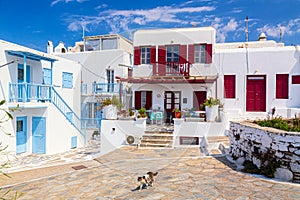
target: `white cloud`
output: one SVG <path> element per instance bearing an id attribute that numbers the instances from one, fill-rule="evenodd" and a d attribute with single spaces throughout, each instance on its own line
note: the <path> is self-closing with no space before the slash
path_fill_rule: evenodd
<path id="1" fill-rule="evenodd" d="M 53 6 L 60 2 L 63 2 L 68 3 L 74 1 L 79 2 L 77 3 L 81 3 L 89 0 L 54 0 L 51 4 L 51 6 Z"/>
<path id="2" fill-rule="evenodd" d="M 144 25 L 148 23 L 171 23 L 186 24 L 191 22 L 186 18 L 184 18 L 177 16 L 187 13 L 192 15 L 201 13 L 202 12 L 209 12 L 215 10 L 215 7 L 211 6 L 189 7 L 181 7 L 163 6 L 150 9 L 122 10 L 106 10 L 98 13 L 98 16 L 79 16 L 73 15 L 65 20 L 69 23 L 68 28 L 69 30 L 74 31 L 80 30 L 83 22 L 92 29 L 94 27 L 100 23 L 104 26 L 107 26 L 115 33 L 119 31 L 127 31 L 131 25 Z"/>
<path id="3" fill-rule="evenodd" d="M 295 18 L 297 19 L 292 19 L 287 23 L 280 23 L 276 25 L 269 25 L 269 24 L 262 26 L 264 27 L 257 28 L 257 31 L 266 33 L 267 36 L 275 37 L 279 37 L 280 35 L 280 30 L 282 31 L 282 35 L 284 35 L 286 34 L 290 36 L 295 34 L 299 32 L 300 28 L 300 18 Z"/>
<path id="4" fill-rule="evenodd" d="M 216 33 L 217 41 L 222 43 L 226 41 L 226 38 L 230 32 L 236 32 L 233 34 L 237 34 L 240 30 L 239 27 L 239 23 L 234 19 L 233 18 L 229 19 L 229 22 L 226 18 L 221 18 L 217 17 L 213 20 L 212 25 L 216 30 Z M 227 22 L 225 21 L 227 20 Z"/>
<path id="5" fill-rule="evenodd" d="M 108 5 L 106 4 L 102 4 L 98 6 L 95 8 L 97 10 L 108 7 Z"/>

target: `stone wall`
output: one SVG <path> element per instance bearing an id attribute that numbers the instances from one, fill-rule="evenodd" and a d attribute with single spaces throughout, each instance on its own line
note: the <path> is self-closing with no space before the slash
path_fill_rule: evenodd
<path id="1" fill-rule="evenodd" d="M 300 133 L 296 132 L 288 132 L 271 128 L 265 127 L 261 127 L 255 124 L 247 122 L 231 122 L 230 125 L 229 137 L 230 141 L 230 147 L 228 152 L 231 157 L 238 163 L 242 164 L 244 160 L 249 160 L 259 168 L 261 167 L 264 154 L 271 152 L 273 157 L 280 162 L 280 167 L 276 169 L 275 177 L 285 181 L 291 181 L 295 182 L 300 183 Z"/>

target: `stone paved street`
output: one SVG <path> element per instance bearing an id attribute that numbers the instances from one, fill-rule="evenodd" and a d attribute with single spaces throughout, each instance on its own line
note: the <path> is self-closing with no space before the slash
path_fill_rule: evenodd
<path id="1" fill-rule="evenodd" d="M 280 182 L 260 177 L 256 177 L 233 170 L 224 156 L 220 155 L 215 157 L 211 156 L 206 157 L 201 154 L 198 148 L 162 149 L 153 150 L 147 149 L 137 149 L 134 147 L 124 147 L 110 153 L 92 160 L 53 166 L 46 168 L 39 168 L 10 174 L 11 178 L 1 177 L 0 183 L 2 187 L 2 193 L 10 189 L 7 197 L 11 197 L 15 191 L 23 195 L 18 199 L 66 199 L 70 200 L 77 199 L 141 199 L 145 200 L 166 199 L 178 200 L 193 199 L 270 199 L 278 200 L 295 199 L 300 199 L 300 185 L 296 184 Z M 158 171 L 158 175 L 154 187 L 140 191 L 136 190 L 138 185 L 136 181 L 137 177 L 143 175 L 148 171 Z"/>

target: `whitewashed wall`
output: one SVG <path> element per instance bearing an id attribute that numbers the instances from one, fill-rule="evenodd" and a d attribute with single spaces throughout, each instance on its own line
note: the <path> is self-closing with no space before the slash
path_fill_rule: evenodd
<path id="1" fill-rule="evenodd" d="M 20 116 L 27 116 L 27 130 L 28 140 L 27 147 L 28 153 L 32 153 L 32 117 L 46 117 L 46 153 L 50 154 L 67 151 L 71 148 L 71 136 L 78 136 L 78 147 L 83 146 L 83 138 L 58 110 L 50 103 L 37 103 L 28 102 L 24 103 L 18 103 L 21 109 L 12 113 L 14 119 L 0 125 L 6 132 L 11 134 L 11 136 L 0 133 L 0 140 L 4 146 L 8 146 L 7 151 L 11 154 L 15 154 L 16 150 L 16 118 Z M 8 83 L 10 82 L 17 83 L 17 71 L 18 63 L 23 64 L 23 58 L 7 55 L 4 50 L 13 50 L 30 52 L 42 56 L 46 56 L 58 60 L 53 63 L 53 83 L 55 88 L 65 101 L 75 112 L 80 117 L 80 106 L 81 78 L 80 76 L 81 66 L 76 62 L 62 58 L 53 56 L 11 43 L 0 40 L 0 60 L 2 60 L 0 64 L 4 64 L 18 58 L 18 62 L 0 68 L 0 100 L 4 99 L 8 102 Z M 31 82 L 38 84 L 42 84 L 43 74 L 43 68 L 51 69 L 51 62 L 43 61 L 39 62 L 26 59 L 27 65 L 31 66 L 30 72 L 31 78 Z M 68 72 L 73 73 L 73 88 L 62 88 L 62 72 Z M 2 108 L 7 109 L 16 106 L 16 103 L 7 103 Z"/>
<path id="2" fill-rule="evenodd" d="M 140 124 L 140 121 L 116 120 L 102 120 L 101 123 L 101 154 L 105 154 L 110 152 L 124 145 L 126 145 L 126 136 L 130 135 L 139 137 L 143 135 L 145 130 L 146 130 L 146 123 Z"/>
<path id="3" fill-rule="evenodd" d="M 152 91 L 152 101 L 153 109 L 158 109 L 159 106 L 163 111 L 164 109 L 164 91 L 181 91 L 181 108 L 182 110 L 186 109 L 190 109 L 193 108 L 193 91 L 207 91 L 207 96 L 214 96 L 216 91 L 215 84 L 189 84 L 185 83 L 177 84 L 162 84 L 156 83 L 158 84 L 135 84 L 132 86 L 132 90 L 135 91 Z M 183 103 L 183 98 L 187 98 L 187 103 Z M 135 102 L 134 96 L 133 98 L 133 102 Z"/>
<path id="4" fill-rule="evenodd" d="M 284 46 L 274 43 L 276 42 L 271 43 L 273 47 L 263 47 L 264 42 L 253 42 L 253 45 L 261 48 L 238 48 L 237 45 L 235 49 L 224 49 L 223 44 L 216 45 L 214 58 L 213 59 L 214 64 L 218 69 L 219 72 L 218 87 L 219 98 L 220 96 L 224 102 L 224 109 L 229 112 L 241 113 L 245 113 L 246 109 L 246 75 L 266 75 L 266 87 L 267 91 L 266 96 L 266 111 L 269 112 L 274 107 L 283 114 L 287 112 L 287 108 L 300 108 L 300 84 L 292 84 L 292 75 L 300 75 L 300 69 L 299 60 L 300 58 L 299 47 L 289 46 Z M 289 99 L 275 99 L 276 91 L 276 74 L 289 74 Z M 224 84 L 223 75 L 236 75 L 236 99 L 223 99 L 224 93 L 223 86 Z"/>

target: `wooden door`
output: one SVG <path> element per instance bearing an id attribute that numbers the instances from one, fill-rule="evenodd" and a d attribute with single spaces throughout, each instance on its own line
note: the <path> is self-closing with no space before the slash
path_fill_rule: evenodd
<path id="1" fill-rule="evenodd" d="M 195 108 L 197 110 L 205 110 L 200 108 L 202 107 L 199 105 L 202 105 L 207 97 L 207 92 L 205 91 L 194 91 L 193 96 L 193 108 Z"/>
<path id="2" fill-rule="evenodd" d="M 253 112 L 265 112 L 266 110 L 266 76 L 264 75 L 256 76 L 258 75 L 248 75 L 247 77 L 246 96 L 246 111 Z"/>
<path id="3" fill-rule="evenodd" d="M 176 108 L 181 109 L 181 92 L 179 91 L 167 91 L 165 92 L 164 103 L 165 113 L 166 119 L 166 123 L 172 123 L 172 121 L 171 119 L 175 117 L 174 114 L 173 109 Z"/>

